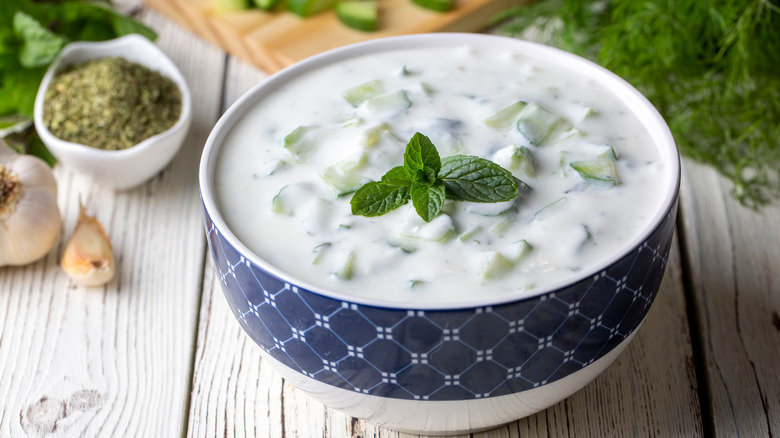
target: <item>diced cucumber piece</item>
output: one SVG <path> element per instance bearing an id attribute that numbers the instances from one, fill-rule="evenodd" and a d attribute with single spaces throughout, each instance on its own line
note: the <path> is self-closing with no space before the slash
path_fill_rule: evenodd
<path id="1" fill-rule="evenodd" d="M 617 171 L 613 161 L 609 159 L 600 158 L 600 159 L 585 161 L 578 161 L 570 163 L 570 166 L 574 169 L 586 180 L 596 182 L 607 184 L 611 186 L 616 185 L 618 182 Z"/>
<path id="2" fill-rule="evenodd" d="M 381 124 L 364 130 L 362 134 L 362 145 L 365 147 L 370 148 L 377 145 L 383 136 L 398 141 L 402 141 L 399 137 L 394 134 L 388 124 Z"/>
<path id="3" fill-rule="evenodd" d="M 527 256 L 532 251 L 533 247 L 524 239 L 522 239 L 512 244 L 508 247 L 504 253 L 507 259 L 514 263 L 517 263 Z"/>
<path id="4" fill-rule="evenodd" d="M 434 88 L 427 84 L 422 82 L 414 83 L 405 89 L 410 92 L 427 96 L 431 96 L 434 92 Z"/>
<path id="5" fill-rule="evenodd" d="M 481 231 L 483 227 L 479 226 L 473 226 L 467 230 L 460 235 L 458 236 L 458 240 L 462 242 L 472 241 L 475 235 Z"/>
<path id="6" fill-rule="evenodd" d="M 533 219 L 542 218 L 548 214 L 558 209 L 566 203 L 568 197 L 564 196 L 559 198 L 543 207 L 534 213 Z"/>
<path id="7" fill-rule="evenodd" d="M 319 174 L 323 181 L 332 188 L 337 196 L 342 196 L 353 192 L 371 180 L 353 171 L 346 171 L 337 165 L 324 168 Z"/>
<path id="8" fill-rule="evenodd" d="M 260 165 L 258 169 L 257 175 L 267 176 L 272 175 L 278 171 L 282 170 L 288 166 L 287 162 L 283 160 L 270 160 L 272 161 L 265 162 Z"/>
<path id="9" fill-rule="evenodd" d="M 314 247 L 312 251 L 313 255 L 312 264 L 318 264 L 322 259 L 323 253 L 333 245 L 329 242 L 325 242 Z"/>
<path id="10" fill-rule="evenodd" d="M 212 11 L 219 13 L 235 11 L 239 11 L 249 9 L 250 5 L 248 0 L 213 0 L 212 5 Z"/>
<path id="11" fill-rule="evenodd" d="M 592 242 L 593 234 L 588 226 L 584 224 L 581 225 L 582 235 L 581 242 L 578 248 L 578 250 L 582 250 L 587 244 Z"/>
<path id="12" fill-rule="evenodd" d="M 406 76 L 410 74 L 409 70 L 408 70 L 406 65 L 405 64 L 400 67 L 400 68 L 393 71 L 393 74 L 399 76 Z"/>
<path id="13" fill-rule="evenodd" d="M 470 202 L 466 203 L 465 209 L 467 212 L 485 216 L 497 216 L 511 210 L 516 206 L 519 196 L 508 201 L 498 202 L 488 202 L 484 203 L 478 202 Z"/>
<path id="14" fill-rule="evenodd" d="M 350 118 L 340 122 L 339 125 L 340 127 L 359 126 L 363 123 L 363 120 L 356 116 L 354 116 Z"/>
<path id="15" fill-rule="evenodd" d="M 592 116 L 597 112 L 594 108 L 587 104 L 582 103 L 578 103 L 578 107 L 575 115 L 574 116 L 574 121 L 582 121 L 587 119 Z"/>
<path id="16" fill-rule="evenodd" d="M 613 147 L 609 145 L 588 143 L 583 143 L 579 145 L 579 151 L 586 155 L 590 157 L 607 159 L 610 160 L 617 160 L 617 153 Z"/>
<path id="17" fill-rule="evenodd" d="M 372 80 L 349 89 L 342 93 L 342 97 L 353 107 L 357 107 L 367 100 L 383 93 L 384 89 L 382 83 L 378 80 Z"/>
<path id="18" fill-rule="evenodd" d="M 552 112 L 543 106 L 535 102 L 531 102 L 525 106 L 520 115 L 517 124 L 517 129 L 532 145 L 537 146 L 543 145 L 551 138 L 556 138 L 553 134 L 567 132 L 571 127 L 570 123 L 562 117 Z"/>
<path id="19" fill-rule="evenodd" d="M 277 213 L 290 215 L 294 215 L 297 209 L 315 194 L 315 188 L 310 184 L 305 183 L 303 184 L 292 184 L 283 186 L 272 200 L 271 210 Z"/>
<path id="20" fill-rule="evenodd" d="M 304 161 L 309 154 L 314 150 L 315 143 L 308 138 L 308 134 L 317 129 L 317 126 L 299 126 L 284 137 L 283 141 L 283 145 L 292 155 L 296 162 L 300 163 Z"/>
<path id="21" fill-rule="evenodd" d="M 301 17 L 306 17 L 317 14 L 331 8 L 336 4 L 336 0 L 287 0 L 287 9 L 291 12 Z"/>
<path id="22" fill-rule="evenodd" d="M 412 289 L 421 286 L 425 284 L 425 281 L 421 280 L 410 280 L 409 283 L 409 288 Z"/>
<path id="23" fill-rule="evenodd" d="M 510 145 L 497 151 L 493 156 L 493 161 L 497 164 L 513 173 L 520 172 L 524 176 L 534 177 L 536 173 L 531 153 L 529 149 L 522 146 Z"/>
<path id="24" fill-rule="evenodd" d="M 396 114 L 403 111 L 411 106 L 411 102 L 407 97 L 405 90 L 399 90 L 397 91 L 371 98 L 366 101 L 366 106 L 371 112 L 388 116 Z"/>
<path id="25" fill-rule="evenodd" d="M 325 232 L 330 231 L 336 227 L 332 226 L 333 216 L 333 203 L 321 198 L 316 198 L 311 203 L 303 218 L 303 227 L 306 232 L 311 235 L 314 236 L 320 235 Z"/>
<path id="26" fill-rule="evenodd" d="M 333 275 L 342 280 L 349 280 L 353 278 L 354 272 L 355 256 L 354 251 L 349 251 L 336 255 L 334 266 L 335 269 L 332 272 Z"/>
<path id="27" fill-rule="evenodd" d="M 486 251 L 483 255 L 480 273 L 480 277 L 487 279 L 498 279 L 503 277 L 514 268 L 514 264 L 500 253 L 497 251 Z"/>
<path id="28" fill-rule="evenodd" d="M 412 3 L 424 8 L 436 11 L 443 12 L 449 11 L 452 7 L 452 0 L 412 0 Z"/>
<path id="29" fill-rule="evenodd" d="M 345 172 L 351 172 L 355 171 L 361 167 L 366 161 L 366 154 L 364 150 L 359 150 L 350 157 L 338 162 L 335 166 L 341 170 Z"/>
<path id="30" fill-rule="evenodd" d="M 255 6 L 260 9 L 268 11 L 271 10 L 275 8 L 280 4 L 280 0 L 252 0 Z"/>
<path id="31" fill-rule="evenodd" d="M 454 223 L 450 216 L 442 213 L 437 216 L 429 222 L 426 222 L 416 214 L 413 208 L 404 215 L 403 220 L 398 227 L 390 237 L 388 242 L 393 246 L 398 247 L 408 252 L 416 251 L 421 244 L 425 241 L 440 242 L 444 241 L 454 230 Z"/>
<path id="32" fill-rule="evenodd" d="M 525 101 L 517 101 L 488 118 L 483 121 L 484 124 L 490 127 L 503 130 L 509 129 L 515 122 L 515 121 L 527 104 Z"/>
<path id="33" fill-rule="evenodd" d="M 356 0 L 352 1 L 341 1 L 336 6 L 336 14 L 341 23 L 351 28 L 363 31 L 371 31 L 375 30 L 377 26 L 378 8 L 376 0 Z"/>
<path id="34" fill-rule="evenodd" d="M 501 234 L 507 230 L 516 223 L 517 219 L 514 215 L 510 215 L 495 225 L 491 228 L 491 232 L 495 234 Z"/>

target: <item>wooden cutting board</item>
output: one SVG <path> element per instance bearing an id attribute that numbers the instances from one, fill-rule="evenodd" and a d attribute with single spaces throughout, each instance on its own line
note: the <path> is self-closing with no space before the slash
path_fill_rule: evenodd
<path id="1" fill-rule="evenodd" d="M 310 56 L 336 47 L 377 38 L 405 34 L 442 31 L 457 32 L 477 31 L 483 29 L 496 14 L 513 6 L 526 3 L 530 0 L 455 0 L 453 10 L 445 13 L 430 11 L 415 5 L 409 0 L 379 0 L 379 30 L 372 32 L 362 32 L 348 28 L 340 23 L 332 11 L 303 19 L 287 11 L 269 12 L 257 10 L 218 13 L 211 10 L 210 5 L 213 0 L 143 0 L 160 12 L 226 51 L 271 73 Z"/>

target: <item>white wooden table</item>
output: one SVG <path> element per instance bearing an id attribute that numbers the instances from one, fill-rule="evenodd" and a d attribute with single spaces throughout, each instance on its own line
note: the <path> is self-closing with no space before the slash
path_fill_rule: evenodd
<path id="1" fill-rule="evenodd" d="M 176 436 L 365 437 L 398 437 L 407 435 L 378 428 L 328 409 L 288 385 L 261 360 L 258 349 L 240 329 L 225 302 L 207 253 L 197 183 L 197 168 L 202 145 L 220 114 L 242 93 L 267 75 L 229 56 L 133 0 L 124 4 L 160 33 L 158 43 L 182 70 L 193 92 L 194 120 L 188 139 L 172 165 L 143 187 L 127 192 L 112 192 L 58 166 L 59 206 L 64 219 L 62 240 L 45 259 L 23 268 L 0 267 L 0 437 L 36 436 L 172 437 Z M 536 415 L 475 436 L 481 437 L 780 436 L 780 203 L 756 213 L 742 208 L 728 195 L 729 187 L 713 170 L 685 160 L 677 234 L 662 289 L 643 327 L 625 353 L 600 377 L 572 397 Z M 75 286 L 57 266 L 65 241 L 75 225 L 79 195 L 104 224 L 114 245 L 118 268 L 117 278 L 105 287 L 92 289 Z"/>

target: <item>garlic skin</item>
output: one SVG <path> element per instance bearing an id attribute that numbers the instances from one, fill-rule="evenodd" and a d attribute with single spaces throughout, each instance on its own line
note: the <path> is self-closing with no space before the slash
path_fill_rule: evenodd
<path id="1" fill-rule="evenodd" d="M 51 170 L 46 163 L 36 157 L 18 154 L 12 150 L 0 139 L 0 266 L 29 264 L 45 256 L 58 240 L 61 226 L 61 218 L 57 202 L 57 183 Z"/>
<path id="2" fill-rule="evenodd" d="M 115 270 L 113 253 L 111 244 L 103 226 L 96 218 L 86 214 L 83 204 L 79 202 L 80 209 L 78 222 L 63 254 L 60 267 L 77 283 L 84 286 L 100 286 L 107 283 L 113 278 Z"/>

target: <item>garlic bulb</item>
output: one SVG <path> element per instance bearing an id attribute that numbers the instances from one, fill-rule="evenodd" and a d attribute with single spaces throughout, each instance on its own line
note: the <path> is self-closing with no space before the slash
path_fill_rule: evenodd
<path id="1" fill-rule="evenodd" d="M 41 160 L 32 156 L 18 154 L 6 146 L 0 138 L 0 266 L 28 264 L 41 258 L 49 252 L 58 239 L 61 225 L 61 218 L 57 203 L 57 183 L 50 168 Z"/>
<path id="2" fill-rule="evenodd" d="M 110 281 L 114 275 L 114 259 L 111 244 L 103 226 L 96 218 L 86 214 L 83 204 L 79 203 L 80 210 L 78 221 L 73 234 L 66 247 L 61 262 L 61 266 L 70 277 L 78 283 L 85 286 L 100 286 Z"/>

